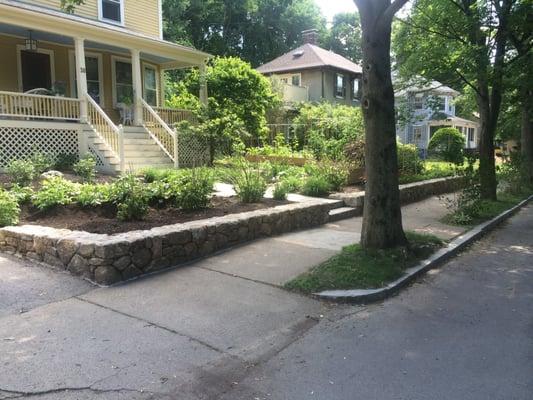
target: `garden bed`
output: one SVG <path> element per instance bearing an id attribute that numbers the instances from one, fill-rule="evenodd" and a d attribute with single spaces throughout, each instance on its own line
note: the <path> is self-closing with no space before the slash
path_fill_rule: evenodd
<path id="1" fill-rule="evenodd" d="M 84 207 L 74 204 L 41 211 L 29 206 L 23 207 L 20 220 L 20 225 L 37 225 L 63 229 L 68 229 L 103 234 L 111 234 L 139 230 L 145 230 L 165 225 L 181 223 L 239 213 L 264 209 L 274 207 L 288 203 L 288 201 L 279 201 L 264 198 L 260 203 L 242 203 L 238 197 L 216 197 L 211 198 L 210 207 L 195 211 L 186 211 L 167 206 L 157 208 L 151 207 L 145 217 L 138 221 L 121 221 L 116 218 L 116 207 L 112 204 L 99 207 Z"/>

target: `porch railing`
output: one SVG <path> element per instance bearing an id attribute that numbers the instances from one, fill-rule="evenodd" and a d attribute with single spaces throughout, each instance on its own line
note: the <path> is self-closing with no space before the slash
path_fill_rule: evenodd
<path id="1" fill-rule="evenodd" d="M 75 121 L 80 121 L 80 101 L 77 99 L 52 96 L 39 95 L 0 91 L 0 116 L 5 117 L 28 119 L 33 119 Z"/>
<path id="2" fill-rule="evenodd" d="M 197 121 L 192 111 L 189 110 L 160 107 L 152 107 L 155 112 L 160 116 L 162 120 L 166 122 L 169 126 L 173 126 L 177 123 L 184 121 L 189 121 L 193 123 Z"/>
<path id="3" fill-rule="evenodd" d="M 143 112 L 143 125 L 153 139 L 174 163 L 175 166 L 178 167 L 177 134 L 169 126 L 158 112 L 143 99 L 141 99 Z"/>
<path id="4" fill-rule="evenodd" d="M 124 138 L 123 131 L 119 126 L 118 128 L 88 93 L 85 97 L 87 102 L 87 121 L 119 160 L 121 166 L 121 170 L 124 171 Z"/>

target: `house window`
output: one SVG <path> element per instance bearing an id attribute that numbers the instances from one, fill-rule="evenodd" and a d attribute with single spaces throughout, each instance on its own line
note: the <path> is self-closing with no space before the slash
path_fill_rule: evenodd
<path id="1" fill-rule="evenodd" d="M 104 105 L 103 94 L 102 67 L 101 54 L 92 54 L 90 55 L 86 53 L 85 61 L 86 71 L 87 91 L 91 98 L 101 105 Z M 76 70 L 75 57 L 73 52 L 70 53 L 71 75 L 71 92 L 74 97 L 78 97 L 77 88 Z"/>
<path id="2" fill-rule="evenodd" d="M 421 141 L 422 137 L 422 127 L 420 126 L 414 126 L 413 131 L 414 142 L 417 143 Z"/>
<path id="3" fill-rule="evenodd" d="M 423 109 L 424 104 L 423 99 L 423 95 L 421 94 L 416 94 L 414 98 L 414 108 L 415 110 L 419 110 Z"/>
<path id="4" fill-rule="evenodd" d="M 99 15 L 100 19 L 103 20 L 114 22 L 121 24 L 123 23 L 123 0 L 100 0 Z"/>
<path id="5" fill-rule="evenodd" d="M 292 85 L 296 86 L 300 86 L 300 75 L 292 75 L 291 81 Z"/>
<path id="6" fill-rule="evenodd" d="M 470 142 L 474 142 L 475 138 L 474 133 L 475 135 L 475 128 L 468 128 L 468 141 Z"/>
<path id="7" fill-rule="evenodd" d="M 153 66 L 144 65 L 144 98 L 149 105 L 153 106 L 157 106 L 157 75 L 156 70 Z"/>
<path id="8" fill-rule="evenodd" d="M 445 105 L 445 98 L 440 96 L 436 98 L 436 102 L 437 110 L 440 111 L 444 111 L 446 110 Z"/>
<path id="9" fill-rule="evenodd" d="M 129 104 L 133 104 L 133 92 L 132 71 L 132 67 L 130 62 L 123 61 L 119 60 L 115 60 L 114 65 L 114 96 L 115 104 L 122 103 Z"/>
<path id="10" fill-rule="evenodd" d="M 335 77 L 335 91 L 334 93 L 335 97 L 340 98 L 345 98 L 345 79 L 344 75 L 340 74 L 336 74 Z"/>
<path id="11" fill-rule="evenodd" d="M 352 98 L 354 101 L 360 98 L 360 83 L 359 79 L 354 78 L 352 82 Z"/>

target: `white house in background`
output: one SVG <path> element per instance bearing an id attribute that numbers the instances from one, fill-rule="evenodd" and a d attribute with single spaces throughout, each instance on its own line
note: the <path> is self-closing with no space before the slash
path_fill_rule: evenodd
<path id="1" fill-rule="evenodd" d="M 475 150 L 478 146 L 479 126 L 477 122 L 455 116 L 455 108 L 454 99 L 461 93 L 436 81 L 432 81 L 424 85 L 414 85 L 395 93 L 396 106 L 403 118 L 399 118 L 397 126 L 397 135 L 400 141 L 405 144 L 414 144 L 420 149 L 427 150 L 429 142 L 432 136 L 440 127 L 453 127 L 459 130 L 465 137 L 465 148 Z"/>

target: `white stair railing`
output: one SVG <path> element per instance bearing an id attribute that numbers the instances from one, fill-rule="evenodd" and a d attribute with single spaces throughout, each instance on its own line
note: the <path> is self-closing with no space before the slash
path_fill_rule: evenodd
<path id="1" fill-rule="evenodd" d="M 92 127 L 96 133 L 105 143 L 119 160 L 120 162 L 121 171 L 124 171 L 125 162 L 124 151 L 124 135 L 122 126 L 117 127 L 113 122 L 95 101 L 87 93 L 86 98 L 88 106 L 87 109 L 87 121 Z"/>
<path id="2" fill-rule="evenodd" d="M 152 107 L 157 113 L 168 125 L 172 126 L 180 122 L 184 121 L 188 121 L 193 123 L 197 122 L 193 112 L 191 110 L 179 109 L 163 107 Z"/>
<path id="3" fill-rule="evenodd" d="M 168 125 L 150 105 L 143 99 L 141 101 L 143 112 L 143 125 L 152 138 L 169 158 L 173 161 L 176 168 L 179 167 L 178 152 L 178 145 L 176 132 L 169 127 Z"/>

